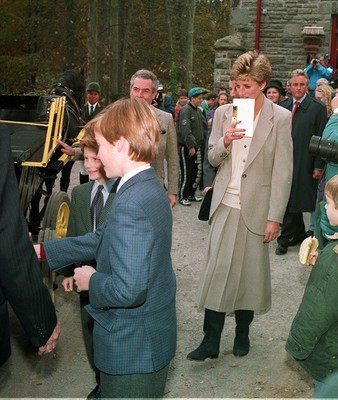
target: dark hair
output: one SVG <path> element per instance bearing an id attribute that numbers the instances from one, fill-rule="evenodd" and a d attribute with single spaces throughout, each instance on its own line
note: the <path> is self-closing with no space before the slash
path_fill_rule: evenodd
<path id="1" fill-rule="evenodd" d="M 187 97 L 188 95 L 188 91 L 185 89 L 180 89 L 177 94 L 178 97 L 185 96 Z"/>
<path id="2" fill-rule="evenodd" d="M 211 92 L 206 95 L 206 100 L 212 100 L 210 99 L 215 100 L 217 98 L 217 94 L 213 92 Z"/>

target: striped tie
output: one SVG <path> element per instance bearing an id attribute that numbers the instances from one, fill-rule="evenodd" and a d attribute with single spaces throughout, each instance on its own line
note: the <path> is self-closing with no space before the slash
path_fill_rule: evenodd
<path id="1" fill-rule="evenodd" d="M 93 231 L 95 231 L 98 225 L 100 217 L 103 207 L 104 203 L 103 199 L 103 195 L 102 191 L 104 187 L 103 185 L 99 185 L 97 189 L 96 193 L 91 206 L 91 214 Z"/>

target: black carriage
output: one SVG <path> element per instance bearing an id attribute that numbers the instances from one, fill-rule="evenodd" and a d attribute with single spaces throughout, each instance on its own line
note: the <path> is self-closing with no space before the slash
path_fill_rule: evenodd
<path id="1" fill-rule="evenodd" d="M 64 141 L 75 141 L 81 138 L 83 134 L 77 122 L 77 132 L 79 132 L 75 138 L 68 138 L 69 130 L 67 126 L 71 118 L 69 107 L 67 107 L 67 96 L 51 94 L 45 95 L 28 94 L 26 95 L 0 95 L 0 121 L 8 126 L 11 136 L 11 145 L 20 192 L 21 207 L 29 224 L 34 224 L 38 226 L 38 242 L 49 240 L 53 238 L 60 238 L 66 235 L 70 210 L 70 201 L 66 192 L 53 189 L 57 176 L 70 161 L 68 156 L 62 153 L 57 142 L 58 138 Z M 54 298 L 55 280 L 55 274 L 50 273 L 48 266 L 43 265 L 44 279 Z M 79 122 L 79 112 L 77 116 Z"/>

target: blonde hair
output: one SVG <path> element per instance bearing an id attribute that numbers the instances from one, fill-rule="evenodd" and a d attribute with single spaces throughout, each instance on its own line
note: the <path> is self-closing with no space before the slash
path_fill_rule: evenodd
<path id="1" fill-rule="evenodd" d="M 327 115 L 330 116 L 333 112 L 332 105 L 331 105 L 333 89 L 328 85 L 323 85 L 316 87 L 315 92 L 319 92 L 322 94 L 323 98 L 323 103 L 325 104 L 327 111 Z"/>
<path id="2" fill-rule="evenodd" d="M 129 155 L 132 161 L 154 162 L 157 156 L 159 145 L 161 128 L 151 107 L 141 98 L 133 99 L 122 99 L 115 102 L 108 106 L 87 124 L 89 129 L 93 132 L 98 130 L 109 143 L 113 144 L 123 136 L 129 143 Z"/>
<path id="3" fill-rule="evenodd" d="M 334 175 L 329 181 L 328 180 L 325 186 L 325 195 L 331 198 L 333 201 L 336 209 L 338 209 L 338 175 Z"/>
<path id="4" fill-rule="evenodd" d="M 230 80 L 244 80 L 250 78 L 260 84 L 269 82 L 271 78 L 272 70 L 270 62 L 266 56 L 254 50 L 245 53 L 239 56 L 234 63 L 231 69 L 230 74 Z"/>

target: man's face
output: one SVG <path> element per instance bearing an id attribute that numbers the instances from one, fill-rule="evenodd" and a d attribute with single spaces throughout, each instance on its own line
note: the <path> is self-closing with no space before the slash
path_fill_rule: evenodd
<path id="1" fill-rule="evenodd" d="M 305 76 L 301 75 L 300 76 L 296 76 L 291 78 L 290 83 L 290 90 L 292 95 L 296 100 L 300 100 L 306 93 L 307 89 L 307 79 Z"/>
<path id="2" fill-rule="evenodd" d="M 203 100 L 203 95 L 201 94 L 199 95 L 191 98 L 190 101 L 194 107 L 199 107 L 201 104 Z"/>
<path id="3" fill-rule="evenodd" d="M 153 83 L 151 79 L 144 79 L 136 76 L 133 86 L 130 87 L 130 99 L 141 98 L 143 99 L 150 105 L 157 94 L 157 91 L 153 91 L 152 84 Z"/>
<path id="4" fill-rule="evenodd" d="M 325 60 L 324 56 L 321 56 L 321 58 L 320 56 L 318 60 L 321 65 L 325 66 Z"/>
<path id="5" fill-rule="evenodd" d="M 98 102 L 100 95 L 100 93 L 99 92 L 90 90 L 91 91 L 87 91 L 87 100 L 90 105 L 94 105 Z"/>

